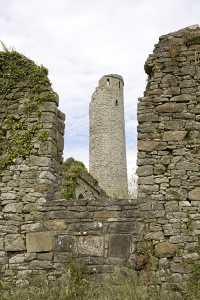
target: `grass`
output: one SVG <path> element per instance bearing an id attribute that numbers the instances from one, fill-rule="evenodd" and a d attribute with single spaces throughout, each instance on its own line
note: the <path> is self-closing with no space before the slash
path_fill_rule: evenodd
<path id="1" fill-rule="evenodd" d="M 0 300 L 76 300 L 146 300 L 176 300 L 180 299 L 195 300 L 199 299 L 200 289 L 199 284 L 191 280 L 184 286 L 183 284 L 180 288 L 174 287 L 174 290 L 170 289 L 166 291 L 159 288 L 158 281 L 153 278 L 147 283 L 145 276 L 137 276 L 134 270 L 124 270 L 124 272 L 117 270 L 111 274 L 110 278 L 103 282 L 104 283 L 98 281 L 91 275 L 83 275 L 82 271 L 82 267 L 76 266 L 78 265 L 70 261 L 67 265 L 66 273 L 59 278 L 52 280 L 48 280 L 41 276 L 34 277 L 30 277 L 29 280 L 18 280 L 16 283 L 14 280 L 7 284 L 0 283 Z M 199 269 L 197 273 L 199 274 Z"/>

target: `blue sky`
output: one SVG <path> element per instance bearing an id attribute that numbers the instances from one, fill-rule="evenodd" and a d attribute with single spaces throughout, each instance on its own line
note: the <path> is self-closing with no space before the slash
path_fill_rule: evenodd
<path id="1" fill-rule="evenodd" d="M 66 115 L 65 143 L 64 158 L 72 157 L 83 162 L 88 168 L 89 154 L 89 105 L 92 94 L 98 84 L 98 80 L 104 75 L 114 73 L 123 76 L 125 84 L 124 89 L 126 137 L 127 147 L 127 162 L 129 174 L 136 164 L 137 146 L 137 99 L 142 96 L 145 89 L 147 76 L 143 67 L 148 55 L 152 53 L 154 46 L 158 41 L 159 36 L 169 33 L 194 24 L 199 24 L 200 6 L 200 0 L 90 0 L 0 0 L 0 38 L 8 47 L 12 47 L 37 63 L 42 64 L 49 69 L 49 77 L 55 91 L 59 94 L 60 102 L 60 108 Z"/>

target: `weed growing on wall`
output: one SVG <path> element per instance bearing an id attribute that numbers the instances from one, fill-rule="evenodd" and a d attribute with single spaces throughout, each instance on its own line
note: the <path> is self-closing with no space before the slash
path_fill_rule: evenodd
<path id="1" fill-rule="evenodd" d="M 114 191 L 113 196 L 114 198 L 121 199 L 136 199 L 137 197 L 137 191 L 138 177 L 136 173 L 136 168 L 133 168 L 132 172 L 128 177 L 128 193 L 126 189 L 124 190 L 122 190 Z"/>
<path id="2" fill-rule="evenodd" d="M 65 268 L 61 274 L 56 274 L 59 276 L 51 276 L 51 279 L 49 279 L 43 275 L 31 275 L 25 279 L 20 279 L 16 281 L 15 276 L 8 282 L 4 282 L 0 279 L 0 300 L 15 300 L 16 298 L 19 300 L 70 300 L 80 300 L 87 299 L 88 292 L 90 283 L 85 274 L 86 268 L 84 265 L 76 263 L 72 257 L 68 257 L 68 258 L 65 264 Z"/>
<path id="3" fill-rule="evenodd" d="M 47 139 L 49 133 L 45 130 L 41 130 L 42 126 L 41 121 L 42 112 L 38 106 L 46 100 L 44 99 L 55 100 L 57 96 L 51 87 L 51 85 L 47 77 L 49 71 L 43 66 L 38 66 L 32 61 L 26 58 L 26 57 L 14 50 L 8 50 L 3 42 L 1 42 L 4 51 L 0 52 L 0 170 L 15 162 L 17 157 L 27 155 L 33 153 L 34 149 L 34 141 L 38 139 L 43 140 Z"/>
<path id="4" fill-rule="evenodd" d="M 62 188 L 62 196 L 64 199 L 71 200 L 75 200 L 76 198 L 76 189 L 78 182 L 78 178 L 86 169 L 83 163 L 79 161 L 74 160 L 73 158 L 68 158 L 63 164 L 63 169 Z"/>
<path id="5" fill-rule="evenodd" d="M 70 261 L 68 266 L 62 276 L 53 280 L 47 279 L 41 275 L 32 277 L 29 281 L 25 280 L 19 280 L 15 285 L 13 281 L 10 285 L 0 285 L 0 300 L 59 300 L 145 300 L 149 299 L 154 300 L 175 300 L 180 299 L 199 300 L 199 297 L 188 297 L 181 293 L 177 298 L 177 293 L 169 288 L 169 290 L 164 290 L 158 287 L 157 280 L 151 279 L 151 287 L 147 285 L 146 280 L 143 275 L 137 276 L 134 270 L 120 269 L 116 268 L 113 273 L 111 273 L 109 278 L 102 282 L 96 281 L 92 275 L 84 276 L 82 267 L 78 265 L 74 262 Z"/>

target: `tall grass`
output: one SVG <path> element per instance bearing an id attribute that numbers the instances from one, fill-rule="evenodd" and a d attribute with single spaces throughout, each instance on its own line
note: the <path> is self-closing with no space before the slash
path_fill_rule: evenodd
<path id="1" fill-rule="evenodd" d="M 179 289 L 173 290 L 162 290 L 153 278 L 148 282 L 148 288 L 145 276 L 137 276 L 134 270 L 130 270 L 122 273 L 121 271 L 117 270 L 111 274 L 110 278 L 103 282 L 96 281 L 92 275 L 83 276 L 82 269 L 74 263 L 70 263 L 64 274 L 59 278 L 52 280 L 48 280 L 43 277 L 33 277 L 29 278 L 29 281 L 25 280 L 12 281 L 8 284 L 0 283 L 0 300 L 79 300 L 156 300 L 177 300 L 181 299 L 194 300 L 199 300 L 200 288 L 194 281 L 190 282 L 186 285 L 182 285 Z"/>

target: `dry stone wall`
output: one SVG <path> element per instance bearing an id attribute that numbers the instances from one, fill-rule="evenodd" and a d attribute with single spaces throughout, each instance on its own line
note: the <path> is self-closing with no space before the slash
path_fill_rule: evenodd
<path id="1" fill-rule="evenodd" d="M 139 98 L 138 109 L 138 157 L 137 161 L 138 169 L 138 198 L 146 226 L 145 239 L 150 239 L 154 245 L 154 254 L 158 259 L 158 267 L 163 283 L 170 280 L 183 281 L 187 278 L 192 263 L 196 264 L 199 258 L 200 210 L 199 206 L 200 200 L 200 104 L 200 67 L 199 63 L 200 43 L 200 27 L 196 25 L 160 37 L 159 43 L 155 45 L 154 53 L 150 55 L 145 64 L 145 70 L 148 75 L 148 81 L 144 97 Z"/>
<path id="2" fill-rule="evenodd" d="M 64 114 L 58 110 L 58 95 L 51 89 L 51 84 L 47 77 L 48 70 L 42 66 L 37 66 L 30 60 L 15 51 L 8 51 L 5 46 L 5 52 L 0 53 L 0 162 L 0 263 L 7 269 L 9 269 L 9 259 L 14 258 L 17 253 L 27 253 L 26 233 L 40 228 L 39 221 L 41 219 L 40 204 L 60 198 L 62 174 L 62 155 L 64 143 Z"/>
<path id="3" fill-rule="evenodd" d="M 95 273 L 98 279 L 102 280 L 106 274 L 113 272 L 113 265 L 120 265 L 124 267 L 133 266 L 133 254 L 135 251 L 135 243 L 142 240 L 142 236 L 137 233 L 143 231 L 144 226 L 141 220 L 141 215 L 138 209 L 137 200 L 116 200 L 112 199 L 92 200 L 80 200 L 74 201 L 64 200 L 58 200 L 44 201 L 44 198 L 37 206 L 36 210 L 31 212 L 33 221 L 25 222 L 20 226 L 16 224 L 20 216 L 20 212 L 12 212 L 13 222 L 9 224 L 7 221 L 2 229 L 0 248 L 0 261 L 3 266 L 4 281 L 12 275 L 14 269 L 18 278 L 25 278 L 29 275 L 39 276 L 44 274 L 50 278 L 62 273 L 65 266 L 66 259 L 71 255 L 81 264 L 85 263 L 88 267 L 86 272 Z"/>

